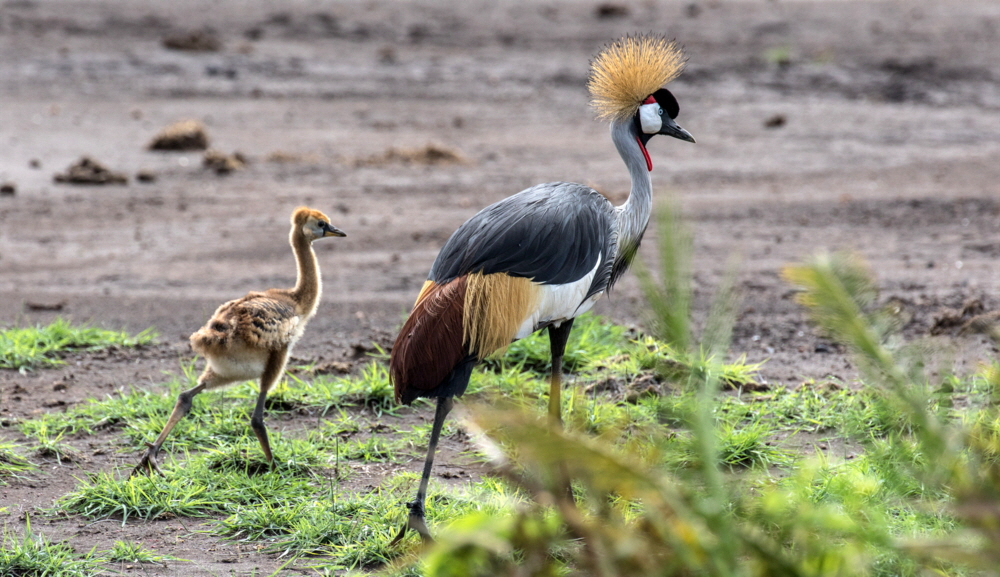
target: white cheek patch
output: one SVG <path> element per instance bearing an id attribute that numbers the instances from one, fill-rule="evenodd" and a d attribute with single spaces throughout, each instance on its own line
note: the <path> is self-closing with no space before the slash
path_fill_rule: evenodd
<path id="1" fill-rule="evenodd" d="M 645 134 L 655 134 L 659 132 L 662 127 L 662 118 L 660 114 L 661 106 L 657 103 L 652 103 L 639 106 L 639 116 L 641 128 Z"/>

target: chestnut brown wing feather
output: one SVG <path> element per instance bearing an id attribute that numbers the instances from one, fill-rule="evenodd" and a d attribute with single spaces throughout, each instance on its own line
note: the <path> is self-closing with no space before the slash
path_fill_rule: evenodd
<path id="1" fill-rule="evenodd" d="M 466 288 L 466 277 L 460 277 L 442 285 L 434 284 L 427 288 L 404 324 L 393 346 L 390 362 L 390 376 L 394 386 L 397 401 L 407 404 L 419 396 L 448 396 L 464 392 L 464 383 L 454 383 L 460 390 L 452 390 L 449 377 L 453 371 L 469 354 L 463 342 L 463 310 Z"/>

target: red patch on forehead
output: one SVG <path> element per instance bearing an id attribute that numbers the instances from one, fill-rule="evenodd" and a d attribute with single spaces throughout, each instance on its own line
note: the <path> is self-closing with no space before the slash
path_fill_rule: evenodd
<path id="1" fill-rule="evenodd" d="M 653 104 L 657 103 L 656 99 L 651 95 L 647 97 L 647 98 L 643 103 L 644 105 L 649 104 Z"/>

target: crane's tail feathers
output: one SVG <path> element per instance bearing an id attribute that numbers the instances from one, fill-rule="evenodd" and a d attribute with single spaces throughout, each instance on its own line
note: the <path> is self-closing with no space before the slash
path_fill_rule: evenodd
<path id="1" fill-rule="evenodd" d="M 527 278 L 510 276 L 504 273 L 488 274 L 474 273 L 467 276 L 467 287 L 463 313 L 463 335 L 469 351 L 475 351 L 480 361 L 488 356 L 503 354 L 512 342 L 521 325 L 536 308 L 540 300 L 540 287 Z"/>
<path id="2" fill-rule="evenodd" d="M 466 294 L 466 277 L 460 277 L 442 285 L 426 284 L 413 310 L 401 330 L 393 346 L 390 361 L 390 377 L 394 385 L 396 401 L 407 404 L 419 396 L 436 396 L 461 394 L 465 390 L 447 390 L 455 387 L 439 387 L 454 381 L 450 377 L 469 355 L 464 344 L 463 331 L 463 310 Z M 469 380 L 466 373 L 465 384 Z"/>
<path id="3" fill-rule="evenodd" d="M 473 273 L 440 285 L 428 280 L 422 288 L 412 312 L 402 328 L 393 347 L 390 362 L 390 377 L 394 385 L 397 402 L 408 403 L 420 396 L 434 397 L 460 395 L 465 391 L 474 363 L 490 355 L 502 354 L 513 340 L 522 324 L 540 303 L 540 287 L 527 278 L 513 277 L 503 273 L 489 274 Z"/>

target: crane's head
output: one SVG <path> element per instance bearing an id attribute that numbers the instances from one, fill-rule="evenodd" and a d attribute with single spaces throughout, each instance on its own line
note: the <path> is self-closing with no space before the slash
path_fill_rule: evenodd
<path id="1" fill-rule="evenodd" d="M 297 233 L 301 234 L 310 241 L 320 238 L 333 236 L 338 237 L 343 237 L 347 234 L 330 224 L 330 220 L 323 212 L 306 207 L 299 207 L 293 213 L 291 219 L 293 237 Z"/>
<path id="2" fill-rule="evenodd" d="M 641 35 L 624 37 L 606 46 L 592 61 L 588 87 L 592 98 L 591 103 L 600 118 L 614 122 L 633 122 L 640 147 L 650 163 L 644 146 L 653 135 L 663 134 L 694 143 L 694 137 L 674 121 L 680 111 L 676 98 L 663 86 L 678 76 L 684 68 L 685 58 L 677 43 L 658 36 Z"/>

